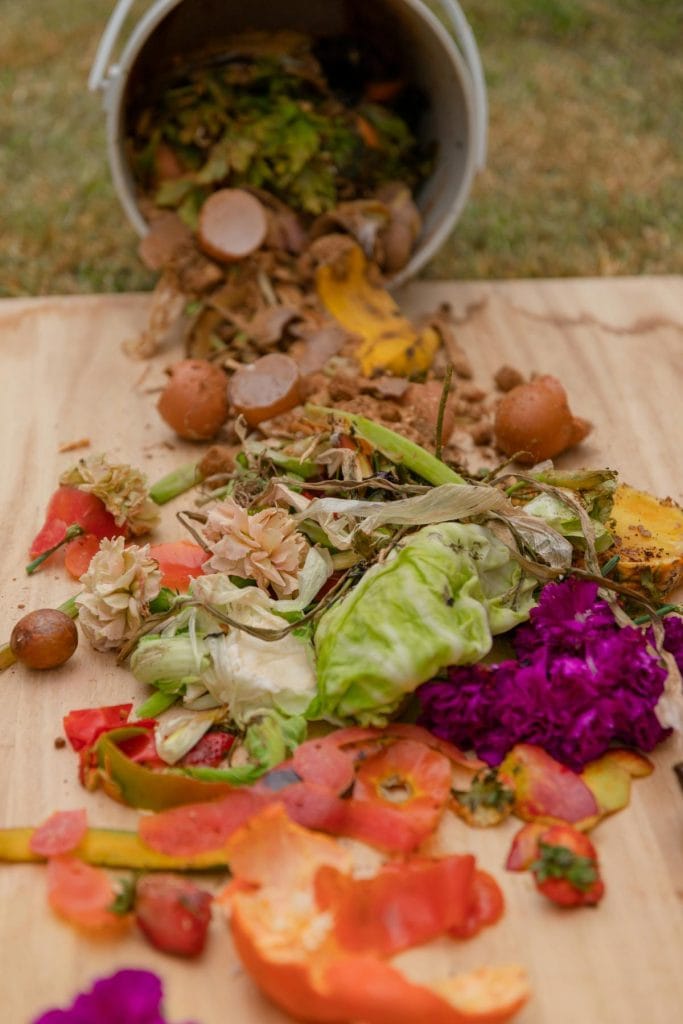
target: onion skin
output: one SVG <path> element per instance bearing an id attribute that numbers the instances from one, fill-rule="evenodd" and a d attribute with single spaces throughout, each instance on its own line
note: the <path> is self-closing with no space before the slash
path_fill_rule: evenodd
<path id="1" fill-rule="evenodd" d="M 212 440 L 218 433 L 228 417 L 227 380 L 225 373 L 220 368 L 205 360 L 189 359 L 175 364 L 168 370 L 170 379 L 157 404 L 158 411 L 167 424 L 182 438 L 193 441 Z"/>
<path id="2" fill-rule="evenodd" d="M 44 670 L 56 668 L 68 661 L 78 646 L 78 633 L 75 625 L 71 618 L 63 612 L 55 609 L 41 609 L 29 613 L 17 622 L 11 634 L 10 645 L 12 652 L 18 661 L 32 669 Z"/>
<path id="3" fill-rule="evenodd" d="M 569 407 L 566 393 L 560 382 L 553 376 L 545 375 L 536 377 L 529 382 L 515 387 L 500 400 L 496 409 L 494 432 L 496 445 L 507 456 L 517 456 L 517 461 L 524 464 L 531 464 L 556 457 L 586 438 L 593 427 L 588 421 L 573 416 Z"/>

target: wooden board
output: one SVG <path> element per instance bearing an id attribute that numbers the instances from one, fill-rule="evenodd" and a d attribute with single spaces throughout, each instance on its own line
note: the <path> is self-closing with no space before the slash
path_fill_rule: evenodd
<path id="1" fill-rule="evenodd" d="M 636 785 L 630 809 L 601 825 L 595 835 L 609 892 L 599 909 L 572 913 L 558 912 L 535 895 L 529 877 L 505 874 L 501 864 L 514 826 L 480 833 L 449 821 L 442 836 L 457 850 L 471 850 L 503 885 L 509 907 L 504 922 L 469 944 L 436 943 L 426 956 L 411 959 L 423 976 L 484 963 L 523 962 L 531 974 L 535 998 L 517 1019 L 522 1024 L 676 1024 L 683 1018 L 683 795 L 678 791 L 670 766 L 682 756 L 679 740 L 671 740 L 656 753 L 656 774 Z M 459 335 L 486 386 L 501 363 L 556 374 L 566 385 L 576 412 L 596 424 L 591 440 L 564 463 L 611 465 L 632 483 L 683 501 L 683 418 L 680 414 L 683 340 L 683 284 L 678 278 L 418 285 L 404 295 L 413 312 L 449 300 L 460 322 Z M 4 636 L 25 609 L 57 605 L 76 589 L 59 570 L 49 570 L 29 580 L 23 573 L 27 548 L 58 476 L 78 455 L 58 453 L 59 444 L 89 437 L 92 448 L 142 466 L 153 479 L 191 457 L 195 450 L 170 438 L 153 407 L 166 355 L 148 367 L 125 359 L 119 345 L 142 325 L 148 303 L 146 296 L 71 298 L 0 302 L 1 444 L 0 630 Z M 263 1000 L 239 968 L 223 922 L 215 921 L 208 955 L 197 965 L 158 956 L 135 934 L 114 943 L 91 943 L 53 917 L 46 907 L 44 871 L 38 866 L 0 866 L 0 1019 L 8 1024 L 27 1024 L 46 1007 L 69 1004 L 76 991 L 123 965 L 157 969 L 166 983 L 168 1020 L 215 1024 L 282 1024 L 288 1019 Z M 77 785 L 75 755 L 53 745 L 67 710 L 140 698 L 133 677 L 83 646 L 64 670 L 36 675 L 14 668 L 2 676 L 2 727 L 0 731 L 0 825 L 36 824 L 53 810 L 87 806 L 91 824 L 134 827 L 136 814 L 98 794 L 86 795 Z M 171 508 L 165 512 L 165 536 L 179 536 Z"/>

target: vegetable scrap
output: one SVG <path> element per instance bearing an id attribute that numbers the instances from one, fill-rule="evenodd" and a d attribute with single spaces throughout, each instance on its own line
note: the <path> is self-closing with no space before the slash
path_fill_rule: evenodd
<path id="1" fill-rule="evenodd" d="M 654 770 L 646 756 L 682 725 L 683 616 L 678 605 L 663 603 L 683 576 L 683 509 L 636 490 L 607 468 L 564 470 L 548 462 L 587 437 L 591 426 L 574 414 L 559 380 L 500 367 L 493 392 L 478 386 L 447 309 L 411 323 L 384 287 L 410 261 L 421 231 L 416 192 L 431 169 L 413 134 L 407 81 L 361 79 L 346 96 L 310 39 L 280 34 L 237 38 L 225 59 L 189 70 L 140 102 L 131 151 L 150 227 L 141 255 L 161 276 L 138 355 L 154 352 L 171 327 L 181 327 L 186 351 L 171 366 L 157 409 L 171 430 L 198 445 L 197 458 L 150 486 L 138 469 L 92 453 L 62 475 L 30 552 L 29 575 L 64 548 L 64 565 L 81 589 L 59 609 L 27 615 L 0 654 L 0 671 L 19 658 L 28 668 L 58 667 L 74 653 L 77 620 L 88 643 L 129 670 L 139 687 L 136 702 L 70 710 L 62 722 L 84 788 L 146 812 L 130 832 L 89 827 L 83 811 L 57 811 L 37 828 L 0 829 L 0 860 L 46 862 L 49 904 L 68 924 L 112 939 L 135 926 L 155 948 L 176 957 L 202 956 L 214 906 L 223 907 L 244 966 L 275 1005 L 313 1020 L 500 1022 L 511 1019 L 531 995 L 522 967 L 493 965 L 426 985 L 413 982 L 392 957 L 438 938 L 456 948 L 501 920 L 505 909 L 500 884 L 468 854 L 468 828 L 496 828 L 514 816 L 523 823 L 499 866 L 530 874 L 541 895 L 563 907 L 596 906 L 606 894 L 592 832 L 629 805 L 633 783 Z M 157 538 L 158 507 L 186 495 L 176 517 L 187 538 Z M 219 897 L 181 873 L 230 870 L 232 881 Z M 462 850 L 434 857 L 443 824 L 458 829 Z M 159 984 L 148 991 L 161 1022 Z"/>

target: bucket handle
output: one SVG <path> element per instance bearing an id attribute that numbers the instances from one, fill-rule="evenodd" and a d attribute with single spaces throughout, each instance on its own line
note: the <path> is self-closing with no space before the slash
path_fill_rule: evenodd
<path id="1" fill-rule="evenodd" d="M 90 91 L 95 92 L 106 86 L 106 77 L 111 56 L 125 21 L 136 0 L 118 0 L 101 37 L 89 76 L 88 87 Z"/>
<path id="2" fill-rule="evenodd" d="M 488 103 L 484 73 L 477 45 L 470 26 L 457 0 L 437 0 L 449 21 L 471 75 L 472 79 L 475 123 L 477 133 L 476 146 L 477 168 L 481 170 L 485 167 L 487 152 Z M 93 62 L 88 81 L 88 89 L 94 92 L 106 87 L 109 65 L 113 51 L 124 24 L 136 0 L 118 0 L 103 33 Z"/>

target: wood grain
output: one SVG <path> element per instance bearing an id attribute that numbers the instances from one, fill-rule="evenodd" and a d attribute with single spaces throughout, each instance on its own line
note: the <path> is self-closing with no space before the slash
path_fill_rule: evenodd
<path id="1" fill-rule="evenodd" d="M 566 914 L 537 899 L 529 878 L 507 875 L 501 868 L 513 827 L 477 833 L 447 818 L 438 840 L 454 850 L 471 850 L 503 885 L 509 907 L 503 923 L 471 943 L 434 943 L 427 952 L 404 954 L 406 968 L 424 977 L 486 963 L 518 961 L 528 966 L 535 995 L 518 1024 L 677 1024 L 683 1017 L 683 801 L 670 766 L 683 755 L 677 738 L 658 750 L 654 776 L 635 785 L 631 808 L 600 826 L 595 835 L 609 892 L 599 909 Z M 487 386 L 501 364 L 556 374 L 568 389 L 574 411 L 595 423 L 590 441 L 563 463 L 611 465 L 633 484 L 683 500 L 681 391 L 683 386 L 683 284 L 679 278 L 411 285 L 404 296 L 405 305 L 416 313 L 448 300 L 460 322 L 459 339 L 473 360 L 479 381 Z M 121 342 L 139 330 L 148 305 L 147 296 L 101 297 L 3 301 L 0 305 L 1 436 L 0 515 L 4 538 L 0 550 L 0 631 L 5 635 L 25 609 L 57 605 L 75 590 L 60 569 L 49 569 L 29 580 L 23 573 L 27 548 L 59 475 L 79 454 L 58 452 L 62 444 L 89 437 L 92 448 L 142 466 L 152 479 L 196 455 L 196 449 L 172 439 L 154 411 L 155 389 L 161 386 L 167 353 L 148 365 L 131 362 L 121 353 Z M 0 1019 L 8 1024 L 28 1024 L 42 1009 L 67 1003 L 96 977 L 124 966 L 149 966 L 164 977 L 168 1019 L 206 1024 L 282 1024 L 289 1019 L 263 1001 L 239 968 L 223 922 L 215 920 L 208 955 L 196 965 L 157 956 L 136 934 L 116 943 L 89 942 L 53 917 L 46 907 L 44 874 L 40 867 L 0 867 Z M 136 813 L 78 788 L 74 754 L 54 747 L 64 713 L 73 708 L 140 699 L 133 677 L 83 645 L 65 669 L 36 675 L 16 667 L 2 676 L 3 716 L 0 737 L 0 825 L 36 824 L 54 810 L 87 806 L 91 824 L 135 827 Z M 162 532 L 168 540 L 182 533 L 167 508 Z"/>

